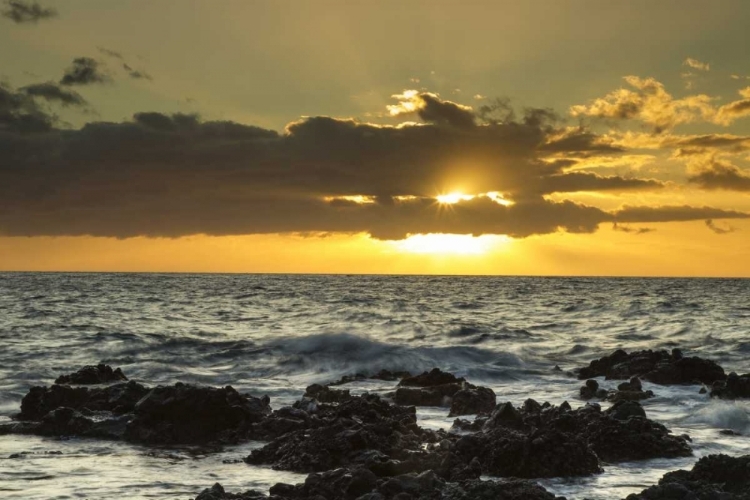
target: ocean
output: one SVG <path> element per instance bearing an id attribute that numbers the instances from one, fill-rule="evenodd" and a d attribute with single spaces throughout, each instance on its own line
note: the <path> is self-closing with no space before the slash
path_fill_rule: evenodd
<path id="1" fill-rule="evenodd" d="M 186 382 L 232 387 L 255 396 L 269 395 L 273 409 L 294 403 L 311 383 L 326 383 L 352 373 L 374 373 L 382 369 L 418 372 L 437 367 L 494 389 L 499 401 L 520 405 L 528 398 L 559 404 L 567 400 L 574 408 L 586 404 L 577 397 L 581 382 L 569 372 L 617 349 L 681 349 L 686 354 L 710 358 L 729 370 L 747 374 L 750 349 L 750 279 L 712 279 L 269 275 L 0 273 L 0 422 L 10 420 L 30 386 L 51 384 L 57 376 L 100 361 L 122 369 L 129 378 L 150 385 Z M 263 443 L 251 442 L 214 451 L 186 448 L 157 448 L 91 439 L 56 439 L 31 436 L 0 436 L 0 497 L 31 499 L 121 499 L 130 498 L 189 499 L 218 481 L 229 491 L 266 489 L 277 482 L 302 482 L 306 476 L 236 462 Z M 620 499 L 653 484 L 667 471 L 690 467 L 700 457 L 711 453 L 750 454 L 750 406 L 747 401 L 728 402 L 711 400 L 695 386 L 659 386 L 644 382 L 657 396 L 643 402 L 647 415 L 679 434 L 690 434 L 695 457 L 604 465 L 605 473 L 586 478 L 540 480 L 549 491 L 572 498 Z M 420 426 L 449 429 L 453 420 L 444 408 L 418 408 Z M 389 392 L 395 383 L 368 379 L 351 385 L 353 392 Z M 720 435 L 721 429 L 731 429 L 743 435 Z M 601 381 L 605 388 L 615 387 L 618 381 Z"/>

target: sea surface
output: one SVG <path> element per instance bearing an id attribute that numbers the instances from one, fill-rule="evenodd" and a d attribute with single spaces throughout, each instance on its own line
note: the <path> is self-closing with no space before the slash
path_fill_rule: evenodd
<path id="1" fill-rule="evenodd" d="M 151 385 L 183 381 L 220 386 L 229 385 L 257 396 L 270 395 L 273 408 L 291 404 L 314 382 L 325 383 L 356 372 L 373 373 L 381 369 L 419 371 L 438 367 L 494 389 L 499 399 L 519 405 L 528 397 L 557 404 L 567 400 L 575 407 L 585 404 L 576 397 L 581 383 L 567 372 L 616 349 L 680 348 L 687 354 L 712 358 L 729 371 L 750 372 L 750 280 L 493 277 L 424 277 L 382 276 L 0 273 L 0 422 L 12 417 L 30 386 L 51 384 L 57 376 L 100 361 L 122 369 L 129 378 Z M 6 499 L 127 499 L 132 498 L 189 499 L 218 480 L 229 491 L 267 488 L 277 482 L 301 482 L 306 476 L 233 462 L 263 443 L 252 442 L 213 453 L 187 448 L 151 448 L 118 442 L 84 439 L 63 440 L 25 436 L 1 436 L 0 441 L 0 497 Z M 688 467 L 700 456 L 719 452 L 737 455 L 750 453 L 750 405 L 744 401 L 732 403 L 709 400 L 696 386 L 664 387 L 643 383 L 658 395 L 644 403 L 648 416 L 692 437 L 696 457 L 605 465 L 605 473 L 588 478 L 540 480 L 545 487 L 568 498 L 617 499 L 655 483 L 666 471 Z M 421 426 L 450 428 L 446 408 L 421 408 L 418 413 Z M 353 384 L 354 391 L 392 391 L 393 382 L 372 381 Z M 721 436 L 720 429 L 734 429 L 744 436 Z M 606 389 L 617 383 L 601 382 Z"/>

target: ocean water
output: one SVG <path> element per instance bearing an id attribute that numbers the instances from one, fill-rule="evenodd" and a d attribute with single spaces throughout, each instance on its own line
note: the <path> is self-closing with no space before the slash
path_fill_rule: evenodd
<path id="1" fill-rule="evenodd" d="M 0 273 L 0 421 L 11 418 L 31 385 L 50 385 L 58 375 L 98 361 L 121 367 L 128 377 L 150 385 L 180 381 L 222 386 L 228 384 L 257 396 L 268 394 L 275 408 L 293 403 L 314 382 L 325 383 L 356 372 L 375 372 L 382 369 L 418 371 L 438 367 L 494 389 L 499 400 L 519 405 L 528 397 L 557 404 L 567 400 L 575 407 L 584 404 L 576 398 L 581 382 L 566 372 L 621 347 L 627 350 L 680 347 L 686 354 L 712 358 L 729 371 L 747 372 L 750 349 L 750 280 L 668 279 L 261 275 L 192 275 Z M 137 498 L 188 499 L 218 480 L 230 491 L 267 488 L 277 482 L 300 482 L 306 476 L 233 462 L 263 443 L 252 442 L 210 453 L 190 448 L 148 448 L 125 443 L 83 439 L 62 440 L 27 436 L 0 436 L 0 497 L 29 499 L 68 498 L 113 499 Z M 693 439 L 694 458 L 605 465 L 605 473 L 587 478 L 541 480 L 550 491 L 573 498 L 619 499 L 655 483 L 665 471 L 688 467 L 700 456 L 720 452 L 736 455 L 750 452 L 750 403 L 712 401 L 695 386 L 665 387 L 643 384 L 658 395 L 644 403 L 648 416 Z M 446 408 L 419 408 L 420 425 L 433 428 L 451 427 Z M 386 392 L 393 389 L 393 382 L 367 381 L 351 385 L 354 391 Z M 744 436 L 721 436 L 720 429 L 740 431 Z M 601 382 L 606 389 L 617 382 Z"/>

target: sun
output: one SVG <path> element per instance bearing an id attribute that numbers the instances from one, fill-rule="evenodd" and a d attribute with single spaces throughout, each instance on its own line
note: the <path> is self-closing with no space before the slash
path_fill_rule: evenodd
<path id="1" fill-rule="evenodd" d="M 437 201 L 442 204 L 455 204 L 461 201 L 467 201 L 472 199 L 476 196 L 472 195 L 466 195 L 460 192 L 450 192 L 452 193 L 437 195 L 436 197 Z"/>

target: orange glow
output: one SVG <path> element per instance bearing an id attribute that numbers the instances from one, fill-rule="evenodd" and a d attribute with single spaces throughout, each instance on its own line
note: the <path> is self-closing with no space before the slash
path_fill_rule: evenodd
<path id="1" fill-rule="evenodd" d="M 488 235 L 476 237 L 470 235 L 442 234 L 419 234 L 411 235 L 404 240 L 393 242 L 394 246 L 400 251 L 419 254 L 442 254 L 465 255 L 480 255 L 497 248 L 501 245 L 509 243 L 511 239 L 506 236 Z"/>

